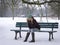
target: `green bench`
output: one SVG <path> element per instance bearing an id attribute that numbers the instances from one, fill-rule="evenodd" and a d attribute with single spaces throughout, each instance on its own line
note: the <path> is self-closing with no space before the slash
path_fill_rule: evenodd
<path id="1" fill-rule="evenodd" d="M 44 30 L 46 31 L 41 31 L 37 30 L 33 32 L 44 32 L 49 33 L 49 41 L 51 41 L 51 39 L 55 39 L 53 37 L 53 33 L 58 32 L 53 30 L 55 28 L 58 28 L 58 23 L 57 22 L 53 23 L 49 23 L 45 22 L 43 23 L 39 23 L 41 29 L 42 28 L 51 28 L 52 30 L 51 31 L 47 30 L 49 31 Z M 15 39 L 17 39 L 17 33 L 19 33 L 21 39 L 21 32 L 28 32 L 28 30 L 22 30 L 21 28 L 24 27 L 28 27 L 28 26 L 27 22 L 16 22 L 16 27 L 18 27 L 21 29 L 19 30 L 11 29 L 13 30 L 10 30 L 15 32 Z"/>

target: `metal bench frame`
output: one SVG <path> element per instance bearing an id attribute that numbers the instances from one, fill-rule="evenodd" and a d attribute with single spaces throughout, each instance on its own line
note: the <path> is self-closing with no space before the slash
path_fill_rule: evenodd
<path id="1" fill-rule="evenodd" d="M 33 31 L 36 32 L 48 32 L 49 34 L 49 41 L 51 41 L 51 39 L 54 39 L 53 34 L 54 33 L 58 31 L 53 31 L 54 28 L 58 28 L 58 23 L 56 22 L 54 23 L 39 23 L 41 29 L 42 28 L 51 28 L 53 30 L 49 31 Z M 28 27 L 28 26 L 27 22 L 16 22 L 16 27 L 19 27 L 21 29 L 19 30 L 11 29 L 13 30 L 10 30 L 15 32 L 15 39 L 17 39 L 17 33 L 19 33 L 21 39 L 22 35 L 21 37 L 21 32 L 27 32 L 29 30 L 21 30 L 22 27 Z"/>

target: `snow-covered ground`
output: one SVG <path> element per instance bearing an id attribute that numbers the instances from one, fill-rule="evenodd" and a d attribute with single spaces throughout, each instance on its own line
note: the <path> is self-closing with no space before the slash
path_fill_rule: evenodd
<path id="1" fill-rule="evenodd" d="M 59 28 L 57 29 L 53 29 L 58 31 L 55 33 L 54 34 L 54 40 L 50 41 L 48 41 L 49 35 L 48 33 L 44 33 L 40 32 L 39 34 L 39 32 L 37 33 L 36 31 L 35 36 L 35 41 L 37 42 L 33 43 L 29 43 L 30 39 L 31 41 L 31 35 L 29 38 L 27 42 L 23 42 L 25 38 L 26 34 L 26 32 L 22 32 L 22 38 L 20 38 L 17 40 L 14 39 L 15 33 L 9 30 L 14 29 L 20 29 L 16 27 L 15 26 L 16 22 L 26 22 L 26 18 L 18 17 L 16 17 L 13 21 L 11 17 L 5 17 L 7 18 L 2 17 L 2 19 L 0 16 L 0 45 L 60 45 L 60 29 L 59 31 L 60 27 L 60 23 L 59 26 Z M 48 22 L 58 22 L 59 23 L 60 22 L 59 19 L 58 21 L 56 17 L 56 19 L 52 18 L 48 18 Z M 45 17 L 44 19 L 43 17 L 43 21 L 41 22 L 47 22 Z M 40 18 L 36 18 L 36 19 L 39 23 L 40 19 Z M 18 34 L 18 36 L 19 36 L 19 35 Z"/>

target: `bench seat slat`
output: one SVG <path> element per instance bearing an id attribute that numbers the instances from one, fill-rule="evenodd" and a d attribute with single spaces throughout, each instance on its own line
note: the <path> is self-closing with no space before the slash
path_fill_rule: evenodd
<path id="1" fill-rule="evenodd" d="M 52 31 L 42 31 L 36 30 L 33 32 L 52 32 Z M 23 32 L 28 32 L 28 30 L 21 30 Z M 12 31 L 16 31 L 20 32 L 20 30 L 11 30 Z M 58 31 L 54 31 L 53 32 L 57 32 Z"/>

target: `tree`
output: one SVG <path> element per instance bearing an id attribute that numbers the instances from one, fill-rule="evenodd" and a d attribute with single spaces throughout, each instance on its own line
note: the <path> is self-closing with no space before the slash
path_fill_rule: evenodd
<path id="1" fill-rule="evenodd" d="M 2 18 L 5 14 L 7 9 L 6 0 L 0 0 L 0 15 Z"/>
<path id="2" fill-rule="evenodd" d="M 52 12 L 53 10 L 56 15 L 55 16 L 59 17 L 57 18 L 60 19 L 60 3 L 57 3 L 60 2 L 60 0 L 50 0 L 53 1 L 58 1 L 58 2 L 48 4 L 51 6 Z M 53 16 L 54 16 L 55 15 L 53 15 Z"/>

